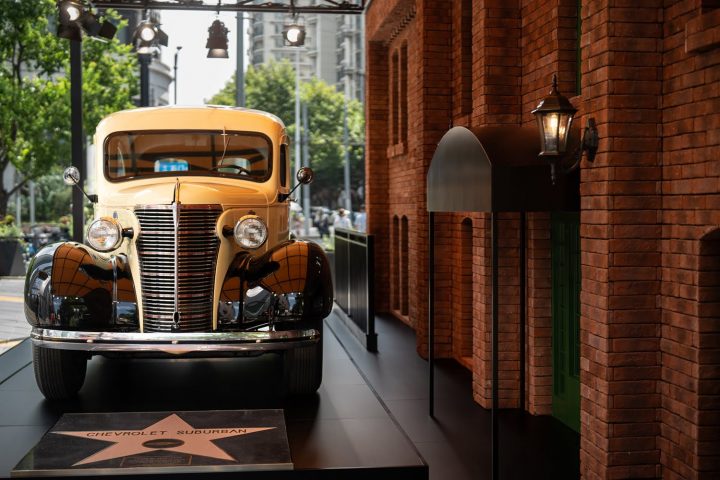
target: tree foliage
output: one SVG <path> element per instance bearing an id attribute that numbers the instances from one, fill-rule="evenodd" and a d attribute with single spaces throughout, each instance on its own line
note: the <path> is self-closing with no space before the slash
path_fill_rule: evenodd
<path id="1" fill-rule="evenodd" d="M 15 0 L 0 0 L 0 172 L 4 172 L 10 163 L 21 173 L 21 181 L 9 189 L 0 184 L 0 214 L 6 213 L 8 197 L 29 181 L 70 163 L 70 109 L 69 42 L 55 36 L 56 9 L 54 0 L 19 1 Z M 86 39 L 82 42 L 83 58 L 83 119 L 86 131 L 92 131 L 97 123 L 108 113 L 131 107 L 133 95 L 137 94 L 136 61 L 129 45 L 124 45 L 116 40 L 105 42 Z M 121 28 L 125 25 L 114 11 L 107 11 L 106 16 Z"/>
<path id="2" fill-rule="evenodd" d="M 343 186 L 344 164 L 343 120 L 345 104 L 344 95 L 320 79 L 314 78 L 301 84 L 301 102 L 307 105 L 308 119 L 310 164 L 315 172 L 315 180 L 311 187 L 312 202 L 317 205 L 336 206 Z M 245 77 L 246 107 L 274 113 L 285 122 L 290 140 L 294 139 L 295 125 L 295 72 L 289 61 L 271 62 L 257 67 L 250 66 Z M 364 136 L 364 118 L 361 104 L 355 100 L 347 101 L 347 110 L 349 141 L 349 155 L 351 167 L 351 188 L 354 192 L 364 185 L 364 168 L 362 143 Z M 235 105 L 236 86 L 234 76 L 218 93 L 209 100 L 210 104 Z M 354 205 L 360 200 L 355 196 Z M 295 148 L 291 148 L 293 157 Z"/>

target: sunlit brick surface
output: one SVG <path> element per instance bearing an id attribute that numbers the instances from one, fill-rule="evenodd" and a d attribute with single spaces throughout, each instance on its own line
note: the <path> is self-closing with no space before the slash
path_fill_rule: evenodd
<path id="1" fill-rule="evenodd" d="M 552 75 L 558 74 L 559 88 L 580 109 L 575 124 L 582 127 L 590 116 L 597 121 L 601 144 L 594 164 L 583 161 L 581 179 L 581 352 L 581 475 L 585 478 L 717 478 L 720 473 L 720 339 L 718 279 L 720 208 L 720 3 L 708 0 L 629 2 L 583 1 L 579 39 L 576 0 L 374 0 L 367 11 L 367 194 L 368 230 L 377 235 L 376 309 L 391 312 L 416 329 L 419 354 L 427 355 L 427 214 L 425 206 L 425 175 L 439 138 L 452 126 L 534 126 L 531 111 L 548 92 Z M 500 214 L 500 398 L 503 407 L 518 407 L 520 368 L 526 371 L 526 402 L 522 407 L 535 414 L 552 414 L 552 355 L 550 214 L 527 214 L 527 317 L 525 366 L 519 365 L 519 214 Z M 457 359 L 472 369 L 474 398 L 485 407 L 490 403 L 490 233 L 487 213 L 436 214 L 436 355 Z M 469 268 L 472 278 L 472 358 L 467 359 L 468 312 L 462 291 Z M 467 261 L 463 220 L 472 224 L 472 266 Z M 401 241 L 403 216 L 408 219 L 408 246 Z M 404 294 L 409 298 L 407 316 L 399 308 Z"/>

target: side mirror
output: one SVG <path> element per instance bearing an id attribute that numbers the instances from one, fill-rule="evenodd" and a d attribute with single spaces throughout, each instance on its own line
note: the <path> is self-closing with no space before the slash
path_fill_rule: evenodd
<path id="1" fill-rule="evenodd" d="M 65 169 L 63 173 L 63 182 L 69 186 L 78 185 L 80 181 L 80 174 L 78 169 L 74 166 L 70 166 Z"/>
<path id="2" fill-rule="evenodd" d="M 292 189 L 289 193 L 285 194 L 282 193 L 278 194 L 278 201 L 283 202 L 288 199 L 297 188 L 301 185 L 306 185 L 311 183 L 314 179 L 314 174 L 313 170 L 309 167 L 302 167 L 297 171 L 296 178 L 298 182 Z"/>
<path id="3" fill-rule="evenodd" d="M 63 181 L 66 185 L 70 186 L 74 186 L 79 189 L 82 194 L 92 203 L 97 203 L 98 199 L 97 195 L 88 195 L 80 185 L 80 179 L 81 179 L 79 171 L 75 166 L 70 166 L 65 169 L 63 173 Z"/>
<path id="4" fill-rule="evenodd" d="M 296 177 L 297 181 L 301 184 L 306 185 L 312 183 L 314 179 L 314 171 L 309 167 L 303 167 L 298 170 Z"/>

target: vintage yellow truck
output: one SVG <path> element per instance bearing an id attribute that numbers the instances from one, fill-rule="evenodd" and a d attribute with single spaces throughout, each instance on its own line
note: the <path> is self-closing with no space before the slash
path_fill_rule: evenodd
<path id="1" fill-rule="evenodd" d="M 178 357 L 248 356 L 272 352 L 283 354 L 283 387 L 288 394 L 315 393 L 322 380 L 322 322 L 332 309 L 333 293 L 330 269 L 325 253 L 317 244 L 292 239 L 289 231 L 290 164 L 288 140 L 283 122 L 269 113 L 239 108 L 206 106 L 142 108 L 114 113 L 99 123 L 95 136 L 96 195 L 88 196 L 94 203 L 94 220 L 89 224 L 84 244 L 69 242 L 53 244 L 39 251 L 30 263 L 25 286 L 25 314 L 32 327 L 33 358 L 37 384 L 47 399 L 60 400 L 75 396 L 83 385 L 88 360 L 92 355 Z M 311 169 L 299 169 L 296 187 L 313 180 Z M 79 184 L 79 172 L 71 166 L 64 174 L 66 184 Z"/>

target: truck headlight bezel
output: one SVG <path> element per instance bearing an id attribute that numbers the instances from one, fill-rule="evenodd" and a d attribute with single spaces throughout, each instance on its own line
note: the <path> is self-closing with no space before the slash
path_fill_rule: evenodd
<path id="1" fill-rule="evenodd" d="M 261 247 L 267 241 L 268 231 L 266 224 L 261 218 L 255 215 L 246 215 L 238 220 L 233 230 L 233 234 L 236 242 L 239 246 L 249 250 L 255 250 Z"/>
<path id="2" fill-rule="evenodd" d="M 110 217 L 102 217 L 93 221 L 89 226 L 85 237 L 88 245 L 95 250 L 102 252 L 108 252 L 116 249 L 121 245 L 123 238 L 123 231 L 121 226 L 118 221 Z"/>

